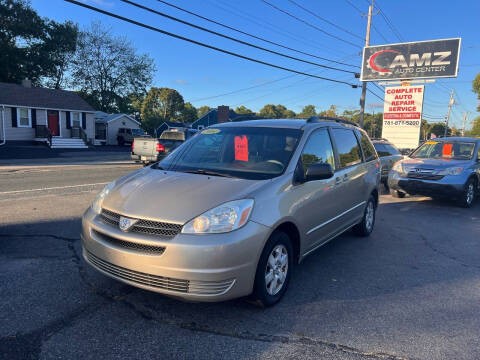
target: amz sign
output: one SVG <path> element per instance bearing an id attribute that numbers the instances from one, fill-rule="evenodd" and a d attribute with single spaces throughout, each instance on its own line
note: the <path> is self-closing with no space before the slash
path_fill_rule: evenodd
<path id="1" fill-rule="evenodd" d="M 365 47 L 363 53 L 361 81 L 397 80 L 421 78 L 431 78 L 456 77 L 458 72 L 459 54 L 461 42 L 461 38 L 405 43 Z"/>

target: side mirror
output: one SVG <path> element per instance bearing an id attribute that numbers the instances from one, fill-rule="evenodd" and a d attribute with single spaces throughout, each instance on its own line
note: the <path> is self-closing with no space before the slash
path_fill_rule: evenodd
<path id="1" fill-rule="evenodd" d="M 312 181 L 317 180 L 328 179 L 334 176 L 334 172 L 332 167 L 330 164 L 326 163 L 315 163 L 310 165 L 307 169 L 306 174 L 306 181 Z"/>

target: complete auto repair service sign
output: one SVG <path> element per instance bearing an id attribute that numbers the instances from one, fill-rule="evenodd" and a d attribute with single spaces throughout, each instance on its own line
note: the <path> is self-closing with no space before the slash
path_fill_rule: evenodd
<path id="1" fill-rule="evenodd" d="M 399 148 L 405 148 L 412 149 L 417 147 L 419 143 L 421 124 L 421 120 L 424 91 L 424 85 L 410 86 L 386 87 L 385 95 L 382 137 L 388 140 Z"/>

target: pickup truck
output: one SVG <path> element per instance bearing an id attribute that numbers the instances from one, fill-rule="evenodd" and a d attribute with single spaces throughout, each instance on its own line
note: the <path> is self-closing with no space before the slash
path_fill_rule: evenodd
<path id="1" fill-rule="evenodd" d="M 132 143 L 136 137 L 147 137 L 148 135 L 141 129 L 119 128 L 118 130 L 117 137 L 117 141 L 118 145 L 122 146 L 126 143 Z"/>
<path id="2" fill-rule="evenodd" d="M 137 162 L 148 164 L 160 161 L 161 160 L 173 151 L 184 142 L 196 134 L 199 130 L 191 129 L 184 129 L 172 128 L 163 132 L 158 139 L 156 138 L 135 138 L 132 144 L 132 149 L 131 158 Z"/>

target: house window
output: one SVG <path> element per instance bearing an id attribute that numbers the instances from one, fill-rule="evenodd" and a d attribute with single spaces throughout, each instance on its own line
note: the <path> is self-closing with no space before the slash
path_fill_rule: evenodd
<path id="1" fill-rule="evenodd" d="M 71 115 L 71 126 L 74 127 L 79 127 L 81 126 L 80 113 L 78 112 L 72 112 Z"/>
<path id="2" fill-rule="evenodd" d="M 31 110 L 26 108 L 17 108 L 18 127 L 31 127 Z"/>

